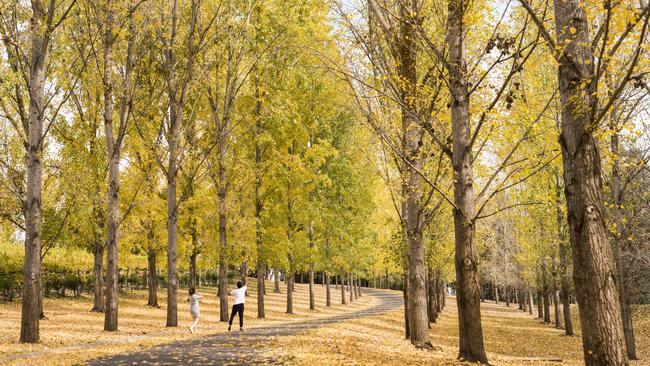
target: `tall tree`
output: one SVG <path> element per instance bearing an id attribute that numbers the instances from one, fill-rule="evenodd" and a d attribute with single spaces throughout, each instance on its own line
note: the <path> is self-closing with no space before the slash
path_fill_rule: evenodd
<path id="1" fill-rule="evenodd" d="M 558 64 L 558 79 L 561 108 L 561 128 L 560 143 L 562 150 L 566 201 L 573 260 L 573 275 L 580 312 L 585 363 L 589 365 L 628 365 L 628 360 L 622 331 L 618 275 L 604 219 L 601 174 L 601 159 L 595 134 L 602 120 L 629 81 L 637 65 L 640 53 L 640 47 L 646 35 L 649 17 L 649 6 L 645 3 L 636 16 L 635 21 L 629 24 L 610 46 L 609 28 L 614 4 L 608 1 L 603 3 L 605 15 L 603 23 L 594 37 L 590 37 L 590 26 L 585 3 L 577 0 L 554 1 L 556 37 L 552 37 L 530 4 L 524 0 L 519 1 L 534 20 Z M 622 41 L 628 37 L 640 22 L 637 45 L 631 50 L 631 61 L 625 65 L 623 76 L 610 96 L 601 104 L 599 100 L 599 85 Z"/>
<path id="2" fill-rule="evenodd" d="M 207 30 L 200 31 L 198 27 L 201 12 L 199 0 L 192 0 L 190 4 L 190 17 L 187 21 L 187 30 L 180 33 L 187 36 L 185 45 L 178 47 L 179 24 L 185 19 L 181 17 L 178 0 L 174 0 L 170 11 L 162 2 L 160 10 L 161 24 L 170 24 L 169 34 L 163 34 L 166 30 L 162 28 L 157 30 L 158 40 L 161 46 L 162 72 L 165 80 L 168 103 L 163 120 L 168 153 L 167 165 L 164 170 L 167 178 L 167 230 L 168 234 L 167 257 L 167 315 L 166 326 L 171 327 L 177 326 L 178 322 L 177 305 L 178 276 L 177 267 L 178 213 L 179 203 L 177 199 L 177 177 L 182 146 L 180 145 L 181 129 L 184 124 L 184 108 L 187 102 L 188 93 L 194 74 L 195 62 L 203 45 Z"/>
<path id="3" fill-rule="evenodd" d="M 25 242 L 25 252 L 23 268 L 23 297 L 21 315 L 21 328 L 20 341 L 26 343 L 35 343 L 39 341 L 39 320 L 42 315 L 41 274 L 42 250 L 43 153 L 46 137 L 58 115 L 61 106 L 70 96 L 69 90 L 60 94 L 56 92 L 62 103 L 56 105 L 51 95 L 46 95 L 46 86 L 51 68 L 50 54 L 56 31 L 63 23 L 75 5 L 75 0 L 65 2 L 33 0 L 28 11 L 18 3 L 2 5 L 3 14 L 1 23 L 5 48 L 10 69 L 17 77 L 14 85 L 16 118 L 7 116 L 11 124 L 22 138 L 25 149 L 26 173 L 23 207 Z M 27 13 L 31 9 L 29 20 L 22 14 L 23 9 Z M 6 111 L 7 106 L 3 101 L 2 106 Z"/>

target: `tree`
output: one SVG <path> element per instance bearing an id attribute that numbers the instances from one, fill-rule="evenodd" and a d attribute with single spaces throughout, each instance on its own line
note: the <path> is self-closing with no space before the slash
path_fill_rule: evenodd
<path id="1" fill-rule="evenodd" d="M 195 62 L 201 49 L 203 48 L 208 29 L 203 28 L 199 23 L 201 11 L 198 0 L 191 0 L 191 13 L 187 25 L 187 35 L 186 44 L 178 47 L 179 23 L 184 20 L 179 12 L 179 5 L 178 0 L 173 0 L 171 11 L 163 4 L 159 6 L 161 28 L 156 30 L 159 43 L 161 47 L 162 71 L 166 84 L 168 103 L 163 121 L 168 154 L 167 165 L 164 170 L 167 178 L 167 229 L 168 233 L 167 262 L 167 326 L 172 327 L 177 326 L 177 298 L 178 280 L 177 265 L 178 213 L 179 203 L 177 199 L 177 178 L 182 145 L 180 145 L 181 129 L 184 125 L 184 108 L 187 102 L 188 93 L 194 73 Z M 167 30 L 163 28 L 171 20 L 169 34 L 164 34 Z"/>
<path id="2" fill-rule="evenodd" d="M 571 246 L 573 251 L 573 275 L 580 312 L 585 363 L 589 365 L 624 365 L 628 363 L 623 340 L 619 290 L 617 279 L 617 270 L 604 221 L 600 155 L 594 135 L 604 117 L 629 81 L 637 65 L 640 52 L 639 47 L 645 37 L 649 19 L 648 4 L 640 10 L 635 20 L 626 27 L 615 42 L 610 45 L 609 29 L 613 5 L 609 2 L 604 3 L 605 19 L 593 39 L 589 33 L 589 23 L 584 3 L 577 1 L 554 1 L 556 38 L 552 37 L 527 1 L 519 1 L 534 20 L 558 64 L 558 78 L 561 108 L 561 127 L 560 144 L 562 149 L 565 189 Z M 632 59 L 612 94 L 601 104 L 599 100 L 599 86 L 602 82 L 601 77 L 608 69 L 611 57 L 615 55 L 621 42 L 641 23 L 637 46 L 631 50 Z M 607 54 L 606 59 L 595 55 L 594 48 L 601 56 Z"/>
<path id="3" fill-rule="evenodd" d="M 21 330 L 20 341 L 26 343 L 37 343 L 39 339 L 39 320 L 42 314 L 41 284 L 42 202 L 43 151 L 46 137 L 59 112 L 61 104 L 52 101 L 45 91 L 50 62 L 50 50 L 57 31 L 75 5 L 75 1 L 57 3 L 53 0 L 48 3 L 39 0 L 31 1 L 31 14 L 27 15 L 27 9 L 23 9 L 23 4 L 6 5 L 6 10 L 11 14 L 9 18 L 3 17 L 2 24 L 3 40 L 11 70 L 16 76 L 20 75 L 14 87 L 16 104 L 19 120 L 9 118 L 15 129 L 22 129 L 19 133 L 23 138 L 27 163 L 24 204 L 25 253 L 23 269 L 23 298 L 21 316 Z M 28 33 L 29 46 L 23 42 L 22 32 Z M 60 98 L 64 101 L 70 96 L 68 92 Z M 25 107 L 25 98 L 29 104 Z M 3 102 L 3 109 L 8 107 Z"/>

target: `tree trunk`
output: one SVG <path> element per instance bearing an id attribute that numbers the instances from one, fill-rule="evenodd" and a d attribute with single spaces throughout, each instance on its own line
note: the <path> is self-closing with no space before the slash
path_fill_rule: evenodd
<path id="1" fill-rule="evenodd" d="M 573 275 L 580 312 L 585 365 L 627 365 L 619 302 L 620 296 L 617 280 L 618 276 L 605 225 L 602 201 L 601 160 L 597 142 L 592 133 L 592 110 L 596 104 L 592 80 L 594 76 L 594 59 L 589 32 L 590 25 L 587 19 L 584 2 L 579 0 L 554 1 L 558 45 L 568 45 L 561 48 L 558 76 L 562 114 L 562 129 L 559 141 L 562 149 L 565 189 L 573 259 Z"/>
<path id="2" fill-rule="evenodd" d="M 223 125 L 219 127 L 218 147 L 218 168 L 217 175 L 218 183 L 219 231 L 219 291 L 220 313 L 220 322 L 227 322 L 229 319 L 227 280 L 227 233 L 227 221 L 226 202 L 227 198 L 225 161 L 226 149 L 226 142 L 224 138 L 223 126 L 226 122 L 223 122 Z"/>
<path id="3" fill-rule="evenodd" d="M 538 289 L 537 294 L 537 300 L 538 314 L 538 318 L 541 320 L 545 319 L 544 318 L 544 312 L 543 299 L 542 290 L 540 289 Z"/>
<path id="4" fill-rule="evenodd" d="M 100 236 L 96 235 L 94 239 L 93 247 L 94 265 L 93 271 L 94 287 L 94 298 L 93 307 L 90 311 L 97 312 L 104 312 L 105 306 L 104 308 L 103 283 L 103 276 L 104 244 L 103 244 Z"/>
<path id="5" fill-rule="evenodd" d="M 438 298 L 437 305 L 438 305 L 437 310 L 439 314 L 444 308 L 446 304 L 445 302 L 446 300 L 446 285 L 444 281 L 440 279 L 438 279 L 438 293 L 437 300 Z"/>
<path id="6" fill-rule="evenodd" d="M 405 193 L 404 216 L 408 249 L 409 303 L 410 341 L 416 348 L 428 348 L 432 347 L 428 331 L 427 299 L 425 278 L 426 274 L 423 239 L 423 216 L 421 210 L 422 201 L 420 168 L 422 167 L 422 160 L 420 156 L 420 130 L 417 123 L 415 99 L 417 95 L 417 33 L 415 27 L 416 22 L 414 18 L 417 11 L 414 4 L 409 3 L 400 7 L 400 39 L 398 45 L 400 56 L 399 74 L 403 83 L 400 96 L 402 103 L 401 111 L 403 140 L 402 140 L 405 157 L 408 162 L 404 167 L 406 175 L 403 179 L 403 189 Z"/>
<path id="7" fill-rule="evenodd" d="M 342 269 L 341 271 L 340 278 L 341 296 L 341 302 L 342 304 L 346 304 L 345 284 L 345 274 Z"/>
<path id="8" fill-rule="evenodd" d="M 562 209 L 560 206 L 561 186 L 560 177 L 557 177 L 556 194 L 558 201 L 556 211 L 559 238 L 560 242 L 559 252 L 560 258 L 561 291 L 560 296 L 562 301 L 565 330 L 565 334 L 570 336 L 574 334 L 571 317 L 570 304 L 570 296 L 571 280 L 568 268 L 568 253 L 570 250 L 569 244 L 566 239 L 565 230 L 563 230 L 565 222 L 563 215 Z"/>
<path id="9" fill-rule="evenodd" d="M 454 207 L 453 211 L 455 231 L 455 242 L 456 252 L 455 261 L 457 284 L 457 300 L 459 316 L 459 358 L 474 362 L 488 363 L 483 341 L 480 307 L 480 291 L 478 278 L 477 259 L 474 240 L 475 193 L 474 195 L 470 119 L 470 95 L 466 78 L 467 68 L 465 61 L 466 50 L 464 28 L 464 2 L 448 0 L 448 28 L 447 41 L 449 48 L 449 58 L 450 68 L 449 72 L 450 100 L 453 145 L 452 162 L 454 173 Z"/>
<path id="10" fill-rule="evenodd" d="M 119 147 L 115 146 L 115 150 L 111 153 L 109 165 L 109 186 L 108 197 L 107 224 L 108 232 L 106 248 L 107 253 L 106 272 L 106 300 L 104 330 L 109 331 L 116 331 L 118 328 L 118 293 L 117 289 L 118 283 L 118 234 L 119 216 L 118 207 L 119 203 L 118 199 L 119 189 Z M 113 128 L 111 126 L 106 128 Z"/>
<path id="11" fill-rule="evenodd" d="M 27 131 L 27 182 L 24 206 L 25 222 L 25 251 L 23 275 L 20 341 L 24 343 L 39 343 L 39 324 L 41 309 L 39 305 L 41 298 L 41 243 L 42 221 L 42 167 L 43 147 L 42 138 L 43 132 L 45 73 L 49 47 L 50 33 L 46 12 L 41 1 L 32 1 L 32 14 L 30 27 L 31 39 L 30 65 L 29 76 L 29 94 L 30 98 L 28 126 Z"/>
<path id="12" fill-rule="evenodd" d="M 499 302 L 499 291 L 498 286 L 495 281 L 493 289 L 494 293 L 494 299 L 496 304 L 500 303 Z"/>
<path id="13" fill-rule="evenodd" d="M 357 294 L 360 298 L 361 296 L 361 279 L 359 278 L 357 278 Z"/>
<path id="14" fill-rule="evenodd" d="M 257 67 L 254 67 L 255 75 L 254 79 L 255 109 L 256 122 L 255 135 L 255 225 L 256 229 L 255 233 L 258 257 L 257 270 L 257 279 L 258 287 L 257 296 L 258 318 L 265 318 L 264 300 L 265 290 L 265 283 L 264 279 L 265 267 L 265 258 L 263 250 L 263 243 L 262 232 L 263 230 L 261 213 L 262 215 L 263 205 L 260 193 L 262 182 L 261 146 L 260 141 L 262 133 L 262 97 L 260 91 L 260 76 Z"/>
<path id="15" fill-rule="evenodd" d="M 258 315 L 257 317 L 261 319 L 265 317 L 264 298 L 265 292 L 264 287 L 265 289 L 265 269 L 264 262 L 258 259 L 257 267 L 256 272 L 257 270 L 257 305 Z"/>
<path id="16" fill-rule="evenodd" d="M 543 303 L 544 319 L 544 323 L 548 323 L 547 324 L 551 322 L 550 311 L 550 302 L 549 291 L 547 287 L 545 285 L 543 292 Z"/>
<path id="17" fill-rule="evenodd" d="M 351 304 L 354 300 L 354 296 L 353 281 L 353 275 L 351 272 L 349 273 L 348 282 L 349 300 Z"/>
<path id="18" fill-rule="evenodd" d="M 287 287 L 287 302 L 286 313 L 289 314 L 293 314 L 293 294 L 294 290 L 295 274 L 291 272 L 290 271 L 287 275 L 286 281 Z"/>
<path id="19" fill-rule="evenodd" d="M 405 335 L 405 339 L 410 339 L 411 335 L 410 332 L 409 309 L 409 291 L 408 287 L 409 285 L 409 281 L 408 268 L 403 275 L 403 293 L 404 303 Z"/>
<path id="20" fill-rule="evenodd" d="M 438 314 L 437 307 L 438 300 L 436 295 L 438 291 L 437 280 L 434 275 L 432 270 L 429 268 L 429 275 L 428 298 L 428 310 L 429 322 L 436 323 L 437 318 Z"/>
<path id="21" fill-rule="evenodd" d="M 280 277 L 279 279 L 280 274 L 278 270 L 274 270 L 274 293 L 280 293 Z"/>
<path id="22" fill-rule="evenodd" d="M 506 284 L 505 291 L 505 296 L 506 306 L 509 307 L 510 305 L 510 290 L 508 286 Z"/>
<path id="23" fill-rule="evenodd" d="M 386 289 L 390 289 L 389 276 L 388 269 L 386 269 L 385 273 L 385 277 Z"/>
<path id="24" fill-rule="evenodd" d="M 196 259 L 197 255 L 194 251 L 190 256 L 189 271 L 189 280 L 188 287 L 191 288 L 196 288 Z"/>
<path id="25" fill-rule="evenodd" d="M 533 295 L 532 291 L 529 290 L 528 294 L 529 310 L 529 315 L 534 315 L 534 306 Z"/>
<path id="26" fill-rule="evenodd" d="M 330 277 L 327 272 L 324 272 L 324 274 L 326 285 L 326 307 L 331 307 L 331 302 L 330 283 Z"/>
<path id="27" fill-rule="evenodd" d="M 559 290 L 558 290 L 554 288 L 553 291 L 554 314 L 555 316 L 554 321 L 555 319 L 555 328 L 560 329 L 562 328 L 562 323 L 561 319 L 562 316 L 560 312 Z"/>
<path id="28" fill-rule="evenodd" d="M 247 286 L 248 266 L 248 261 L 244 259 L 240 268 L 240 282 L 241 280 L 243 286 Z M 249 296 L 248 291 L 246 291 L 244 296 Z"/>
<path id="29" fill-rule="evenodd" d="M 169 137 L 169 165 L 167 177 L 168 188 L 167 191 L 167 228 L 168 234 L 167 257 L 167 312 L 166 327 L 175 327 L 178 325 L 177 302 L 178 277 L 177 268 L 177 233 L 178 209 L 176 189 L 177 183 L 177 165 L 179 128 L 177 118 L 173 117 L 176 113 L 172 112 L 170 118 L 173 120 L 171 124 L 172 130 Z"/>
<path id="30" fill-rule="evenodd" d="M 626 229 L 621 208 L 623 195 L 621 184 L 619 153 L 619 131 L 612 120 L 610 127 L 612 134 L 610 138 L 610 146 L 611 152 L 614 157 L 612 165 L 611 181 L 612 187 L 612 203 L 614 207 L 614 220 L 616 227 L 616 233 L 614 236 L 614 243 L 617 272 L 618 277 L 619 295 L 621 314 L 627 357 L 632 360 L 636 360 L 636 345 L 632 319 L 631 301 L 628 284 L 628 262 L 625 257 Z"/>
<path id="31" fill-rule="evenodd" d="M 310 261 L 309 266 L 310 264 L 309 273 L 309 306 L 310 310 L 315 310 L 315 296 L 313 286 L 314 288 L 314 261 L 312 257 L 314 248 L 314 231 L 313 222 L 310 222 L 309 231 L 309 241 Z"/>
<path id="32" fill-rule="evenodd" d="M 152 247 L 149 247 L 147 251 L 148 259 L 148 279 L 147 283 L 148 287 L 148 301 L 147 306 L 158 307 L 157 295 L 158 283 L 157 273 L 156 266 L 156 253 Z"/>
<path id="33" fill-rule="evenodd" d="M 104 99 L 104 132 L 108 156 L 108 187 L 107 208 L 106 277 L 106 298 L 104 330 L 109 331 L 116 331 L 118 327 L 118 291 L 117 287 L 119 282 L 118 265 L 118 254 L 119 194 L 119 177 L 120 145 L 116 144 L 113 135 L 113 113 L 114 105 L 112 91 L 113 84 L 111 76 L 114 68 L 112 51 L 113 41 L 113 30 L 112 26 L 113 16 L 108 3 L 106 13 L 104 43 L 103 85 Z"/>

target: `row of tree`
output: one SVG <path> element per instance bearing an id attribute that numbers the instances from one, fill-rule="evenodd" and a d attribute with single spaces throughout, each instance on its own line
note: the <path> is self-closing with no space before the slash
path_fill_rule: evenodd
<path id="1" fill-rule="evenodd" d="M 454 241 L 456 286 L 459 315 L 459 358 L 487 363 L 480 312 L 481 282 L 536 291 L 541 299 L 561 289 L 565 315 L 569 317 L 569 298 L 575 296 L 579 306 L 586 365 L 624 365 L 635 356 L 628 283 L 635 239 L 627 230 L 642 231 L 646 223 L 630 228 L 624 217 L 635 212 L 625 210 L 623 185 L 644 183 L 640 173 L 647 169 L 647 131 L 639 115 L 647 112 L 648 25 L 650 9 L 646 1 L 611 2 L 574 0 L 502 2 L 463 1 L 369 0 L 334 7 L 339 20 L 346 31 L 346 44 L 356 49 L 347 65 L 333 65 L 355 92 L 357 108 L 380 140 L 385 158 L 383 177 L 389 187 L 395 210 L 399 217 L 404 263 L 407 336 L 416 347 L 431 348 L 426 309 L 427 257 L 446 253 L 447 234 Z M 644 195 L 632 199 L 637 209 L 646 210 Z M 608 189 L 603 188 L 603 166 L 607 163 Z M 453 236 L 443 223 L 454 220 Z"/>
<path id="2" fill-rule="evenodd" d="M 199 268 L 218 268 L 221 321 L 228 321 L 227 276 L 255 273 L 261 289 L 267 275 L 274 274 L 278 291 L 280 275 L 287 280 L 287 313 L 293 313 L 293 283 L 297 272 L 309 273 L 311 309 L 315 308 L 313 285 L 316 271 L 325 272 L 327 284 L 336 275 L 353 283 L 389 268 L 389 263 L 371 268 L 377 255 L 373 228 L 384 216 L 375 214 L 373 198 L 381 190 L 373 173 L 373 137 L 358 120 L 345 92 L 347 85 L 322 63 L 322 58 L 341 59 L 327 18 L 329 9 L 323 2 L 199 1 L 36 0 L 30 3 L 3 0 L 0 21 L 3 43 L 0 99 L 2 110 L 2 214 L 4 229 L 24 236 L 21 342 L 39 342 L 39 319 L 43 318 L 41 268 L 50 248 L 59 246 L 85 249 L 93 253 L 94 310 L 105 313 L 104 329 L 111 332 L 119 328 L 119 270 L 124 257 L 147 257 L 150 306 L 157 306 L 157 268 L 162 262 L 166 271 L 167 326 L 177 326 L 179 267 L 189 271 L 190 285 L 197 284 Z M 258 317 L 264 318 L 264 291 L 258 291 Z"/>
<path id="3" fill-rule="evenodd" d="M 30 3 L 2 2 L 0 21 L 3 43 L 0 101 L 2 130 L 0 196 L 3 231 L 25 233 L 22 342 L 38 342 L 38 319 L 42 315 L 40 269 L 50 247 L 71 246 L 92 251 L 94 258 L 95 310 L 106 312 L 105 330 L 118 329 L 118 257 L 146 256 L 150 274 L 163 262 L 167 276 L 167 326 L 177 326 L 178 267 L 195 279 L 198 268 L 218 268 L 221 321 L 228 319 L 226 279 L 235 272 L 244 277 L 253 269 L 260 289 L 267 274 L 287 280 L 287 312 L 292 313 L 295 273 L 308 272 L 312 307 L 315 272 L 324 272 L 327 284 L 334 278 L 400 278 L 405 300 L 405 334 L 417 348 L 432 348 L 429 327 L 444 301 L 445 282 L 454 282 L 459 312 L 459 358 L 487 363 L 479 306 L 488 288 L 530 299 L 563 306 L 566 332 L 571 334 L 570 302 L 576 298 L 580 312 L 585 361 L 589 365 L 624 365 L 636 356 L 630 311 L 632 299 L 647 296 L 650 251 L 648 247 L 648 131 L 641 117 L 648 111 L 648 25 L 650 9 L 646 1 L 628 0 L 618 2 L 573 0 L 504 2 L 448 0 L 279 1 L 35 0 Z M 258 291 L 258 317 L 264 317 L 264 291 Z M 150 306 L 155 298 L 156 288 L 150 291 Z"/>

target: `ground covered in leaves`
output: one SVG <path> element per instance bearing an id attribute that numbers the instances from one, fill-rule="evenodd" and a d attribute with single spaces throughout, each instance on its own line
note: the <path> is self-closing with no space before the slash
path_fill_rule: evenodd
<path id="1" fill-rule="evenodd" d="M 201 304 L 201 320 L 198 333 L 190 334 L 188 328 L 191 322 L 185 290 L 179 291 L 179 328 L 166 328 L 166 289 L 159 289 L 159 308 L 146 307 L 147 293 L 143 290 L 127 291 L 120 296 L 119 311 L 119 332 L 103 332 L 104 314 L 89 311 L 92 307 L 92 297 L 86 294 L 79 298 L 44 298 L 44 309 L 47 319 L 40 322 L 41 343 L 33 345 L 19 343 L 21 301 L 0 304 L 0 364 L 21 365 L 47 364 L 52 365 L 65 365 L 85 362 L 94 358 L 133 351 L 173 341 L 195 339 L 210 334 L 227 331 L 227 324 L 219 322 L 219 303 L 215 288 L 198 289 L 204 297 Z M 297 284 L 294 296 L 294 315 L 286 314 L 286 292 L 283 284 L 281 294 L 273 293 L 273 283 L 268 280 L 265 301 L 266 319 L 257 319 L 256 281 L 252 278 L 249 282 L 249 295 L 246 299 L 245 327 L 249 329 L 333 316 L 365 309 L 378 301 L 370 297 L 363 297 L 347 305 L 339 305 L 340 301 L 333 301 L 333 307 L 325 308 L 325 286 L 315 285 L 317 309 L 309 311 L 308 285 Z M 332 287 L 332 299 L 340 299 L 340 292 Z"/>
<path id="2" fill-rule="evenodd" d="M 280 347 L 275 348 L 274 352 L 287 355 L 293 365 L 407 365 L 456 365 L 469 364 L 457 360 L 458 348 L 458 315 L 454 297 L 448 297 L 447 305 L 436 324 L 432 324 L 430 332 L 436 351 L 415 350 L 404 337 L 403 310 L 397 310 L 381 315 L 324 326 L 319 329 L 287 337 Z M 484 302 L 482 306 L 482 321 L 485 345 L 490 363 L 494 365 L 584 365 L 577 307 L 571 308 L 576 336 L 565 336 L 563 329 L 555 329 L 553 324 L 544 324 L 535 317 L 518 310 L 516 304 L 507 307 L 502 303 Z M 641 360 L 630 362 L 633 366 L 650 365 L 650 305 L 634 307 L 634 315 L 637 350 Z"/>
<path id="3" fill-rule="evenodd" d="M 238 337 L 227 347 L 253 347 L 269 360 L 292 365 L 397 365 L 414 364 L 437 365 L 458 365 L 463 363 L 456 360 L 458 343 L 457 312 L 454 297 L 448 297 L 447 306 L 430 332 L 436 351 L 415 350 L 403 337 L 403 309 L 367 313 L 383 302 L 379 297 L 368 294 L 347 305 L 340 305 L 340 290 L 332 289 L 333 308 L 325 308 L 325 290 L 323 286 L 315 285 L 317 308 L 314 312 L 308 309 L 308 289 L 306 285 L 297 284 L 294 298 L 296 315 L 285 314 L 286 294 L 269 292 L 266 298 L 267 319 L 256 320 L 256 289 L 254 284 L 247 299 L 246 316 L 246 328 L 261 328 L 250 335 L 256 344 L 238 344 Z M 198 334 L 190 334 L 187 328 L 191 320 L 185 303 L 179 304 L 179 328 L 164 328 L 166 315 L 164 289 L 160 291 L 160 308 L 146 307 L 146 292 L 138 290 L 122 294 L 120 305 L 120 331 L 111 333 L 103 331 L 103 314 L 89 312 L 92 302 L 90 297 L 45 299 L 45 311 L 48 319 L 41 322 L 41 344 L 25 345 L 18 343 L 20 319 L 20 302 L 0 303 L 0 364 L 67 364 L 84 363 L 92 359 L 143 350 L 169 343 L 179 344 L 205 342 L 226 331 L 227 325 L 218 321 L 218 300 L 215 289 L 209 288 L 202 291 L 205 296 L 202 306 L 202 325 Z M 560 359 L 567 365 L 582 365 L 582 355 L 579 320 L 574 308 L 574 325 L 578 334 L 572 337 L 565 336 L 563 330 L 541 323 L 537 318 L 517 310 L 516 304 L 511 307 L 486 301 L 482 307 L 484 338 L 490 362 L 495 365 L 558 365 L 553 360 Z M 639 306 L 634 309 L 638 353 L 642 359 L 631 364 L 637 366 L 650 364 L 650 306 Z M 300 327 L 307 322 L 317 323 L 319 327 Z M 285 328 L 300 328 L 298 332 L 278 331 Z M 366 311 L 362 317 L 352 315 Z M 267 289 L 273 288 L 269 281 Z"/>

